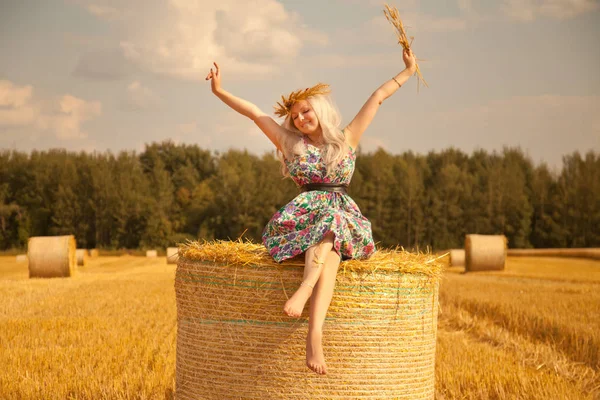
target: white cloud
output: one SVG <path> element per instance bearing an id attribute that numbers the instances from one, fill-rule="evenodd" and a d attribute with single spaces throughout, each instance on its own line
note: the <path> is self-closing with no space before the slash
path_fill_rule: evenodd
<path id="1" fill-rule="evenodd" d="M 287 11 L 282 4 L 275 0 L 257 0 L 250 2 L 242 2 L 235 0 L 210 1 L 202 0 L 171 0 L 168 4 L 146 3 L 140 4 L 139 0 L 116 1 L 112 0 L 89 0 L 87 10 L 117 26 L 121 33 L 120 49 L 127 59 L 144 69 L 159 74 L 180 79 L 195 80 L 203 79 L 214 59 L 226 67 L 227 76 L 241 78 L 262 78 L 281 72 L 282 67 L 292 62 L 304 44 L 308 42 L 320 45 L 327 44 L 327 38 L 324 34 L 310 30 L 302 24 L 298 15 Z M 118 20 L 108 17 L 115 14 L 120 16 Z"/>
<path id="2" fill-rule="evenodd" d="M 441 149 L 453 146 L 468 151 L 478 148 L 499 150 L 504 146 L 519 146 L 530 154 L 535 161 L 544 160 L 555 165 L 559 165 L 561 155 L 575 151 L 600 150 L 600 115 L 597 111 L 600 107 L 600 96 L 573 96 L 544 95 L 540 96 L 520 96 L 493 101 L 486 104 L 448 110 L 443 112 L 414 115 L 405 121 L 403 128 L 407 132 L 419 132 L 418 137 L 406 136 L 402 145 L 421 151 L 429 150 L 425 146 L 430 145 L 434 148 Z M 439 138 L 439 132 L 445 132 L 444 138 Z"/>
<path id="3" fill-rule="evenodd" d="M 4 130 L 25 129 L 24 134 L 33 137 L 49 133 L 60 140 L 79 139 L 87 137 L 87 133 L 82 130 L 82 124 L 102 114 L 101 103 L 96 101 L 89 102 L 71 95 L 66 94 L 57 99 L 51 100 L 33 98 L 33 87 L 29 85 L 21 87 L 15 85 L 11 82 L 3 80 L 0 84 L 0 129 Z"/>
<path id="4" fill-rule="evenodd" d="M 525 22 L 532 21 L 540 16 L 549 17 L 557 19 L 567 19 L 575 17 L 578 15 L 599 9 L 600 5 L 597 0 L 505 0 L 501 10 L 510 18 L 519 21 Z"/>
<path id="5" fill-rule="evenodd" d="M 126 104 L 125 105 L 128 110 L 150 110 L 158 108 L 162 105 L 162 101 L 160 97 L 150 89 L 144 86 L 138 81 L 134 81 L 127 86 Z"/>

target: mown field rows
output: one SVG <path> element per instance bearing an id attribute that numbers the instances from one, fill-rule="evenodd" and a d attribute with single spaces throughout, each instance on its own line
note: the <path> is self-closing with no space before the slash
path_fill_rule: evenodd
<path id="1" fill-rule="evenodd" d="M 175 265 L 166 265 L 164 258 L 150 259 L 129 256 L 92 259 L 75 277 L 66 279 L 28 279 L 27 264 L 16 264 L 14 256 L 0 258 L 0 366 L 0 399 L 172 399 L 175 381 L 176 312 L 174 286 Z M 436 397 L 440 399 L 599 399 L 600 393 L 600 261 L 548 258 L 509 258 L 506 272 L 462 274 L 460 268 L 448 268 L 441 285 L 436 375 Z"/>

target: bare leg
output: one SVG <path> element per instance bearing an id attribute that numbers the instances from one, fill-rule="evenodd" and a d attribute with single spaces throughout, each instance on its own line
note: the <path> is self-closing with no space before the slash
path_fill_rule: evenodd
<path id="1" fill-rule="evenodd" d="M 336 281 L 336 276 L 341 260 L 339 255 L 332 249 L 327 256 L 324 268 L 320 278 L 314 290 L 310 306 L 309 327 L 306 344 L 306 363 L 309 368 L 315 372 L 323 375 L 327 373 L 327 369 L 322 346 L 323 327 L 328 308 L 331 302 Z"/>
<path id="2" fill-rule="evenodd" d="M 284 311 L 289 317 L 300 317 L 307 301 L 310 297 L 314 288 L 318 281 L 322 272 L 325 259 L 333 247 L 334 234 L 330 231 L 321 242 L 307 249 L 305 257 L 305 263 L 303 280 L 299 288 L 285 304 Z"/>

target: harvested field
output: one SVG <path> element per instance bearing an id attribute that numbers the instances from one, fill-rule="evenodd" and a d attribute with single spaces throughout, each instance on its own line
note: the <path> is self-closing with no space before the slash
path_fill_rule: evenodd
<path id="1" fill-rule="evenodd" d="M 2 256 L 0 262 L 0 342 L 11 346 L 0 345 L 0 364 L 10 367 L 0 369 L 0 392 L 6 398 L 43 399 L 159 399 L 172 398 L 175 381 L 176 312 L 174 287 L 175 265 L 165 264 L 164 259 L 127 256 L 89 258 L 88 266 L 74 278 L 28 279 L 27 264 L 17 263 L 14 256 Z M 441 313 L 439 320 L 436 362 L 436 390 L 438 399 L 600 399 L 600 374 L 599 357 L 600 335 L 600 261 L 562 258 L 508 257 L 505 270 L 462 275 L 463 267 L 448 268 L 440 288 Z"/>

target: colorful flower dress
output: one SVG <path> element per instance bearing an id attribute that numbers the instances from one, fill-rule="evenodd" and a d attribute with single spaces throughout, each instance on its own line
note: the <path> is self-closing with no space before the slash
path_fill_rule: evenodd
<path id="1" fill-rule="evenodd" d="M 370 221 L 363 216 L 357 205 L 349 195 L 343 193 L 322 191 L 307 191 L 300 194 L 274 214 L 264 229 L 262 235 L 263 243 L 273 258 L 279 262 L 305 252 L 308 248 L 320 242 L 331 230 L 334 234 L 334 250 L 344 259 L 356 258 L 354 259 L 368 258 L 375 250 Z M 296 156 L 285 162 L 292 178 L 298 187 L 310 183 L 336 183 L 349 184 L 355 168 L 356 152 L 351 148 L 334 173 L 327 176 L 325 164 L 321 157 L 319 148 L 310 144 L 303 138 L 307 150 L 305 154 Z"/>

